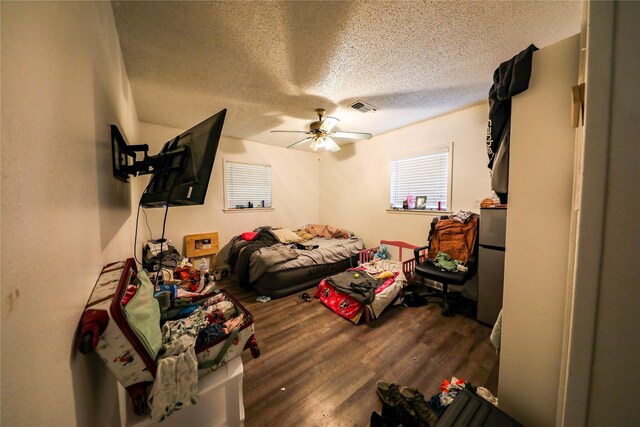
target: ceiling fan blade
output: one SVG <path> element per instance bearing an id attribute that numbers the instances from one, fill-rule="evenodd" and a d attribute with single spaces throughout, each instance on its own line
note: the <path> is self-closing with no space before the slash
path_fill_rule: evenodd
<path id="1" fill-rule="evenodd" d="M 274 130 L 270 131 L 273 133 L 279 132 L 277 133 L 298 133 L 311 134 L 311 132 L 309 131 L 296 131 L 278 130 Z"/>
<path id="2" fill-rule="evenodd" d="M 320 125 L 319 129 L 322 131 L 327 132 L 331 131 L 336 125 L 339 121 L 340 120 L 334 117 L 328 116 L 329 117 L 325 117 Z"/>
<path id="3" fill-rule="evenodd" d="M 307 137 L 290 145 L 286 148 L 292 148 L 298 145 L 308 141 L 314 139 L 313 137 Z"/>
<path id="4" fill-rule="evenodd" d="M 333 137 L 349 139 L 364 140 L 370 139 L 373 135 L 369 133 L 355 132 L 343 132 L 337 131 L 339 132 L 333 132 L 330 134 L 332 138 Z"/>
<path id="5" fill-rule="evenodd" d="M 333 139 L 329 137 L 325 137 L 324 140 L 325 140 L 324 147 L 329 150 L 333 152 L 341 151 L 339 150 L 341 149 Z"/>

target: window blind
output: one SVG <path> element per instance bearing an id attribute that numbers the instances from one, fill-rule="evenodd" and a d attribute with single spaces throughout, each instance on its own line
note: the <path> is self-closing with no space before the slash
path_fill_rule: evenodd
<path id="1" fill-rule="evenodd" d="M 404 200 L 412 199 L 414 201 L 408 207 L 414 210 L 416 197 L 426 196 L 426 209 L 438 209 L 438 201 L 442 210 L 446 210 L 450 208 L 448 199 L 449 189 L 449 148 L 444 148 L 425 155 L 398 160 L 391 161 L 390 188 L 390 205 L 395 208 L 402 208 Z"/>
<path id="2" fill-rule="evenodd" d="M 226 209 L 232 209 L 249 206 L 250 201 L 255 209 L 262 206 L 272 208 L 272 174 L 270 165 L 265 165 L 231 162 L 225 162 L 225 205 Z"/>

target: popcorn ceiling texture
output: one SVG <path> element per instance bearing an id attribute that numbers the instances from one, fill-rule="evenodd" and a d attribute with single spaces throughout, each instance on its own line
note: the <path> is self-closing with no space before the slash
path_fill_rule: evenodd
<path id="1" fill-rule="evenodd" d="M 370 132 L 376 135 L 486 101 L 495 68 L 532 43 L 543 47 L 580 32 L 581 2 L 469 1 L 425 2 L 408 1 L 268 2 L 241 1 L 221 2 L 116 2 L 113 8 L 126 68 L 140 120 L 172 127 L 186 129 L 223 108 L 228 108 L 224 135 L 285 147 L 300 138 L 294 134 L 270 134 L 271 129 L 305 130 L 316 117 L 313 109 L 321 107 L 341 120 L 336 130 Z M 379 112 L 362 114 L 348 107 L 359 99 L 380 108 Z"/>

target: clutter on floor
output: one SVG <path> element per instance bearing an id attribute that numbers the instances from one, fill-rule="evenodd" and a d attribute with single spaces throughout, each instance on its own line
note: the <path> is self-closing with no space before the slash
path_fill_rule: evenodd
<path id="1" fill-rule="evenodd" d="M 446 379 L 441 384 L 440 391 L 432 396 L 427 400 L 423 394 L 418 389 L 384 381 L 378 381 L 376 385 L 377 392 L 382 402 L 382 409 L 380 413 L 372 412 L 370 422 L 371 427 L 393 427 L 397 426 L 410 427 L 427 427 L 435 425 L 448 407 L 454 402 L 457 395 L 464 390 L 480 397 L 492 405 L 497 405 L 498 401 L 489 390 L 483 387 L 476 387 L 462 379 L 452 377 L 450 381 Z"/>

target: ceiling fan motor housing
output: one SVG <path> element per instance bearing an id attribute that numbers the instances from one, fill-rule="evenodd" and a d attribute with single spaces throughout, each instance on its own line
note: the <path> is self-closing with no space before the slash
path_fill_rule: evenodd
<path id="1" fill-rule="evenodd" d="M 326 149 L 335 152 L 340 150 L 339 145 L 331 138 L 334 137 L 345 139 L 369 139 L 373 136 L 369 133 L 357 132 L 353 132 L 335 131 L 334 128 L 339 121 L 336 117 L 331 116 L 325 117 L 326 110 L 321 108 L 314 110 L 318 116 L 318 120 L 310 123 L 308 131 L 295 131 L 273 130 L 271 132 L 281 132 L 304 133 L 311 136 L 306 137 L 286 147 L 291 148 L 303 143 L 311 141 L 310 148 L 315 151 L 322 149 Z"/>
<path id="2" fill-rule="evenodd" d="M 310 124 L 309 127 L 312 132 L 318 132 L 321 125 L 323 123 L 320 119 L 320 121 L 315 121 Z"/>

